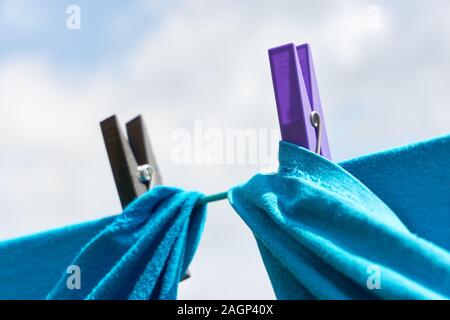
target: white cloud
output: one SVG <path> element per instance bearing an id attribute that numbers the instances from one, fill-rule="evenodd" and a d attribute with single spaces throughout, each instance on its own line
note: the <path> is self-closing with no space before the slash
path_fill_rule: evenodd
<path id="1" fill-rule="evenodd" d="M 26 57 L 11 57 L 0 62 L 0 146 L 2 150 L 0 176 L 2 226 L 0 237 L 4 238 L 115 213 L 120 209 L 97 122 L 115 112 L 124 122 L 139 112 L 145 115 L 166 183 L 210 193 L 217 192 L 244 181 L 259 169 L 254 166 L 178 166 L 170 162 L 171 132 L 178 127 L 191 128 L 194 120 L 202 120 L 213 128 L 277 128 L 277 119 L 267 55 L 268 47 L 288 42 L 311 42 L 332 149 L 336 160 L 449 132 L 450 94 L 445 85 L 450 81 L 449 42 L 434 34 L 449 34 L 450 27 L 444 12 L 419 1 L 406 12 L 391 4 L 379 4 L 383 17 L 383 28 L 378 31 L 367 29 L 364 19 L 367 6 L 355 1 L 342 3 L 290 1 L 276 7 L 265 1 L 251 2 L 230 1 L 221 3 L 206 1 L 184 1 L 162 20 L 159 28 L 143 36 L 141 44 L 130 52 L 127 60 L 110 65 L 103 65 L 85 74 L 71 75 L 56 69 L 49 60 Z M 192 267 L 193 278 L 180 286 L 182 298 L 272 298 L 273 294 L 251 234 L 226 203 L 211 205 L 207 225 L 200 249 Z M 420 21 L 411 21 L 413 14 L 422 16 Z"/>

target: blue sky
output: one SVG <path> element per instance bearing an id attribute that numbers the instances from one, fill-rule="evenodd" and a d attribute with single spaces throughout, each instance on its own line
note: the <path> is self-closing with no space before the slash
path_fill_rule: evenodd
<path id="1" fill-rule="evenodd" d="M 205 127 L 223 132 L 228 129 L 279 130 L 267 53 L 270 47 L 292 42 L 299 44 L 306 42 L 311 44 L 333 159 L 338 161 L 448 133 L 450 128 L 450 59 L 450 38 L 449 1 L 339 1 L 266 1 L 262 0 L 238 1 L 181 0 L 177 1 L 84 1 L 0 0 L 0 206 L 1 218 L 0 238 L 4 239 L 115 214 L 121 211 L 98 123 L 114 113 L 124 122 L 141 113 L 148 123 L 151 138 L 165 183 L 210 194 L 223 191 L 246 180 L 262 169 L 260 165 L 177 164 L 172 160 L 173 133 L 180 129 L 192 131 L 197 120 Z M 211 205 L 204 236 L 192 268 L 193 278 L 181 285 L 181 298 L 274 298 L 251 233 L 226 202 Z M 72 3 L 81 8 L 81 30 L 69 31 L 66 27 L 66 9 Z M 379 10 L 379 25 L 374 28 L 367 11 L 374 4 Z M 276 165 L 276 148 L 271 157 Z"/>
<path id="2" fill-rule="evenodd" d="M 59 1 L 47 0 L 35 1 L 13 0 L 2 0 L 0 5 L 2 18 L 0 26 L 0 58 L 13 54 L 43 54 L 61 69 L 65 66 L 84 68 L 88 68 L 99 63 L 121 59 L 141 39 L 143 34 L 147 34 L 158 27 L 158 25 L 171 6 L 176 6 L 177 1 L 159 1 L 155 3 L 142 1 L 122 1 L 114 0 L 106 2 L 100 1 Z M 82 28 L 74 32 L 65 27 L 68 16 L 66 12 L 67 7 L 73 4 L 78 5 L 81 9 Z"/>

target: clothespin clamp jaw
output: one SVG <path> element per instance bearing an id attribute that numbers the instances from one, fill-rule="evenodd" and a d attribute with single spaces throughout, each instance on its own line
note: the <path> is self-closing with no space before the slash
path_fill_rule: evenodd
<path id="1" fill-rule="evenodd" d="M 313 151 L 331 160 L 331 155 L 326 130 L 312 57 L 310 47 L 307 43 L 296 47 L 293 43 L 285 45 L 273 48 L 268 51 L 280 127 L 283 140 L 293 143 Z"/>
<path id="2" fill-rule="evenodd" d="M 122 207 L 123 209 L 132 201 L 139 196 L 144 193 L 154 184 L 160 184 L 162 181 L 147 133 L 147 129 L 141 116 L 135 118 L 126 124 L 128 142 L 121 130 L 116 116 L 113 115 L 100 123 L 108 156 Z"/>

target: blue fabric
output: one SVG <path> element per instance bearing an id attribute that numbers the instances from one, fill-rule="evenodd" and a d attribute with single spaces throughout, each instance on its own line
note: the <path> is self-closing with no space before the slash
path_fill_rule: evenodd
<path id="1" fill-rule="evenodd" d="M 257 175 L 248 182 L 229 191 L 229 201 L 254 234 L 277 298 L 282 299 L 448 299 L 450 295 L 450 185 L 450 135 L 375 154 L 336 164 L 298 146 L 284 142 L 280 143 L 279 159 L 280 165 L 278 172 L 274 174 Z"/>
<path id="2" fill-rule="evenodd" d="M 197 247 L 203 229 L 205 218 L 205 207 L 194 207 L 202 194 L 194 192 L 184 192 L 176 188 L 164 187 L 156 187 L 129 205 L 121 215 L 18 239 L 0 243 L 0 299 L 176 299 L 179 279 L 184 275 Z M 71 265 L 77 265 L 81 271 L 81 289 L 69 289 L 66 282 L 71 275 L 65 271 Z"/>
<path id="3" fill-rule="evenodd" d="M 378 153 L 335 164 L 304 149 L 288 143 L 280 143 L 280 166 L 278 174 L 257 175 L 247 183 L 229 190 L 229 201 L 254 233 L 277 297 L 281 299 L 313 299 L 420 298 L 441 299 L 450 297 L 450 167 L 450 135 L 428 141 Z M 201 194 L 168 187 L 157 187 L 132 203 L 121 215 L 0 243 L 0 299 L 175 299 L 179 280 L 185 272 L 196 250 L 205 220 L 205 208 L 194 207 Z M 68 289 L 66 268 L 71 265 L 79 266 L 81 271 L 81 289 Z M 380 274 L 380 288 L 368 288 L 373 270 Z"/>

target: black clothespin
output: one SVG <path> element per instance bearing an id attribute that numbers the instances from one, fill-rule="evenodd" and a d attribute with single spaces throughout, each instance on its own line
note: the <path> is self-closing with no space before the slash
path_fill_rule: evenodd
<path id="1" fill-rule="evenodd" d="M 162 184 L 162 178 L 150 142 L 145 124 L 142 116 L 138 116 L 127 123 L 126 127 L 128 142 L 121 130 L 116 116 L 114 115 L 100 122 L 101 128 L 109 160 L 122 207 L 125 208 L 128 204 L 151 188 L 154 185 Z M 189 269 L 182 280 L 190 278 Z"/>
<path id="2" fill-rule="evenodd" d="M 126 126 L 128 141 L 123 134 L 118 122 L 117 117 L 114 115 L 100 122 L 106 148 L 118 193 L 123 209 L 137 197 L 144 193 L 154 185 L 161 184 L 162 180 L 150 142 L 144 122 L 140 115 L 127 123 Z"/>

